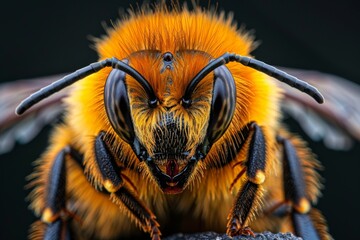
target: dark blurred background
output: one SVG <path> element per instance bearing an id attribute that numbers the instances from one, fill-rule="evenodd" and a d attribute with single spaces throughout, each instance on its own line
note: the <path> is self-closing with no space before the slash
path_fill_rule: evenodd
<path id="1" fill-rule="evenodd" d="M 360 28 L 359 9 L 357 1 L 277 1 L 256 0 L 252 1 L 219 1 L 218 9 L 233 12 L 238 23 L 255 32 L 256 39 L 261 41 L 261 45 L 252 53 L 255 57 L 274 65 L 307 69 L 314 69 L 341 76 L 360 84 L 359 58 L 360 52 Z M 88 1 L 72 3 L 52 1 L 34 4 L 30 1 L 7 1 L 6 5 L 2 5 L 0 17 L 0 81 L 5 82 L 73 71 L 97 60 L 97 54 L 90 48 L 91 43 L 89 36 L 99 37 L 105 33 L 101 23 L 104 22 L 108 24 L 118 18 L 120 9 L 126 9 L 135 1 Z M 318 205 L 328 221 L 331 233 L 335 239 L 355 239 L 354 235 L 358 230 L 359 207 L 360 165 L 360 143 L 357 144 L 348 152 L 328 150 L 322 143 L 310 142 L 310 146 L 318 156 L 325 168 L 321 175 L 325 178 L 325 188 Z M 18 145 L 12 152 L 0 156 L 0 182 L 1 186 L 0 209 L 0 239 L 26 239 L 28 227 L 35 219 L 27 207 L 26 196 L 28 192 L 24 190 L 25 178 L 32 170 L 32 163 L 43 151 L 47 145 L 47 139 L 51 126 L 42 131 L 41 135 L 27 145 Z M 297 123 L 289 121 L 293 131 L 302 132 Z M 203 1 L 203 6 L 207 6 L 209 2 Z"/>

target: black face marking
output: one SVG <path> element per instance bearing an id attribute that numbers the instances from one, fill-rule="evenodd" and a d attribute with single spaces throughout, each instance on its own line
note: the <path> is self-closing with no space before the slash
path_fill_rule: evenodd
<path id="1" fill-rule="evenodd" d="M 172 112 L 164 114 L 162 119 L 158 123 L 158 128 L 155 129 L 154 133 L 156 143 L 154 147 L 155 158 L 160 159 L 175 158 L 182 157 L 182 153 L 186 152 L 187 137 L 185 129 L 180 130 L 180 125 L 184 125 L 184 122 L 177 120 Z"/>

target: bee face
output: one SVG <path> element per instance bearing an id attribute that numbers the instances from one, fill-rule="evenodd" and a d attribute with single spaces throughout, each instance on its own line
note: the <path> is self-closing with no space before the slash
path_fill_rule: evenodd
<path id="1" fill-rule="evenodd" d="M 157 104 L 150 106 L 148 97 L 141 85 L 123 72 L 115 69 L 110 73 L 105 86 L 104 96 L 106 112 L 112 126 L 119 137 L 129 144 L 140 161 L 145 161 L 154 178 L 165 193 L 179 193 L 185 188 L 197 162 L 205 157 L 214 142 L 222 136 L 229 124 L 234 113 L 235 99 L 235 92 L 234 81 L 231 74 L 224 65 L 213 74 L 209 74 L 197 85 L 191 94 L 190 99 L 184 100 L 184 94 L 197 73 L 211 61 L 211 57 L 204 52 L 187 50 L 171 52 L 149 51 L 136 52 L 123 61 L 139 71 L 149 83 L 157 97 Z"/>

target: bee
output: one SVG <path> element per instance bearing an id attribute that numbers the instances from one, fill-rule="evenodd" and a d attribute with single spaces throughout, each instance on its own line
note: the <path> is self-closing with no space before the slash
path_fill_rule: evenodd
<path id="1" fill-rule="evenodd" d="M 34 189 L 31 194 L 31 207 L 41 219 L 32 226 L 31 238 L 62 238 L 70 235 L 74 238 L 95 238 L 106 239 L 137 235 L 140 229 L 155 239 L 175 231 L 225 231 L 231 236 L 267 230 L 292 232 L 306 239 L 330 239 L 325 221 L 320 212 L 313 207 L 320 193 L 319 174 L 315 171 L 322 167 L 301 139 L 287 130 L 281 123 L 280 103 L 283 96 L 282 90 L 268 75 L 273 77 L 311 96 L 320 104 L 324 99 L 316 88 L 278 69 L 250 57 L 255 44 L 251 36 L 237 29 L 230 19 L 199 9 L 190 12 L 186 8 L 171 10 L 161 5 L 152 10 L 146 9 L 132 14 L 109 31 L 108 36 L 96 42 L 99 61 L 70 74 L 35 93 L 21 103 L 15 112 L 20 114 L 52 94 L 72 84 L 69 94 L 65 99 L 65 109 L 64 122 L 55 128 L 48 149 L 38 161 L 30 183 Z"/>

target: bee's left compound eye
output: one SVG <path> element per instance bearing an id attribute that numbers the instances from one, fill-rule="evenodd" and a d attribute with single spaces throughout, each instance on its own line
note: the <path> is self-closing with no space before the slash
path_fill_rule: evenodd
<path id="1" fill-rule="evenodd" d="M 113 128 L 116 132 L 122 139 L 128 143 L 133 143 L 135 137 L 133 124 L 129 102 L 129 99 L 125 80 L 126 76 L 126 73 L 122 71 L 117 69 L 113 69 L 110 73 L 108 77 L 105 85 L 104 96 L 105 107 L 107 115 Z"/>
<path id="2" fill-rule="evenodd" d="M 214 80 L 213 93 L 211 105 L 211 109 L 206 139 L 204 144 L 205 150 L 204 148 L 205 154 L 210 149 L 211 145 L 219 139 L 225 132 L 230 124 L 234 114 L 236 102 L 236 90 L 235 83 L 233 77 L 231 73 L 227 67 L 223 65 L 219 67 L 214 70 Z"/>

